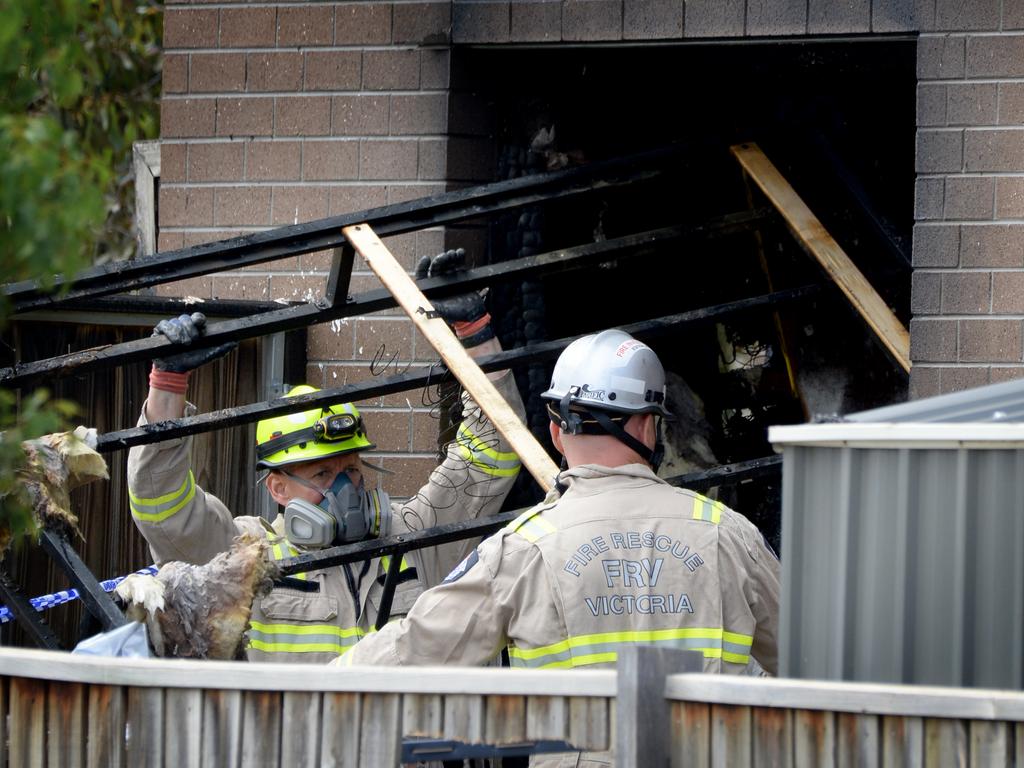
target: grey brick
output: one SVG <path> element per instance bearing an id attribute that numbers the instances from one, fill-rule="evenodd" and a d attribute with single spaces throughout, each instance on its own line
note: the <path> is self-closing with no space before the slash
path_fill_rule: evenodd
<path id="1" fill-rule="evenodd" d="M 807 31 L 807 0 L 747 0 L 746 34 L 750 36 L 794 35 L 803 34 Z"/>
<path id="2" fill-rule="evenodd" d="M 1024 314 L 1024 272 L 1014 271 L 1001 271 L 993 273 L 992 298 L 992 314 Z"/>
<path id="3" fill-rule="evenodd" d="M 447 98 L 445 94 L 410 94 L 391 96 L 390 121 L 390 135 L 427 134 L 438 134 L 445 133 L 447 128 Z"/>
<path id="4" fill-rule="evenodd" d="M 452 42 L 457 43 L 501 43 L 509 41 L 510 31 L 510 11 L 508 2 L 463 2 L 454 2 L 452 24 Z"/>
<path id="5" fill-rule="evenodd" d="M 999 29 L 1001 0 L 940 0 L 936 0 L 935 25 L 936 30 L 965 31 L 971 30 L 986 31 L 995 31 Z"/>
<path id="6" fill-rule="evenodd" d="M 941 319 L 923 319 L 913 318 L 910 324 L 910 345 L 911 359 L 914 363 L 921 362 L 955 362 L 957 358 L 957 321 Z"/>
<path id="7" fill-rule="evenodd" d="M 350 95 L 333 97 L 331 125 L 333 136 L 352 136 L 383 135 L 387 133 L 389 120 L 389 97 L 385 94 Z"/>
<path id="8" fill-rule="evenodd" d="M 928 267 L 955 267 L 959 264 L 960 246 L 960 227 L 955 225 L 926 225 L 916 224 L 913 231 L 913 268 Z"/>
<path id="9" fill-rule="evenodd" d="M 418 89 L 420 85 L 420 65 L 419 52 L 414 49 L 389 49 L 387 50 L 367 50 L 363 52 L 363 88 L 370 90 L 411 90 Z"/>
<path id="10" fill-rule="evenodd" d="M 956 272 L 944 273 L 941 277 L 941 313 L 945 315 L 966 314 L 988 314 L 992 306 L 991 272 Z"/>
<path id="11" fill-rule="evenodd" d="M 443 49 L 426 49 L 420 51 L 420 69 L 421 89 L 448 89 L 450 82 L 450 51 Z"/>
<path id="12" fill-rule="evenodd" d="M 446 178 L 447 155 L 447 139 L 421 139 L 419 149 L 418 178 L 422 180 L 442 180 Z"/>
<path id="13" fill-rule="evenodd" d="M 836 34 L 866 32 L 870 30 L 871 12 L 871 0 L 808 0 L 808 34 Z"/>
<path id="14" fill-rule="evenodd" d="M 961 230 L 960 263 L 962 267 L 1002 267 L 1019 268 L 1024 267 L 1024 225 L 987 224 L 963 225 Z"/>
<path id="15" fill-rule="evenodd" d="M 1003 82 L 998 85 L 998 125 L 1024 125 L 1024 83 L 1011 83 Z"/>
<path id="16" fill-rule="evenodd" d="M 939 374 L 940 368 L 931 366 L 920 366 L 915 363 L 911 368 L 910 377 L 910 389 L 909 396 L 911 400 L 934 396 L 940 393 L 939 384 Z"/>
<path id="17" fill-rule="evenodd" d="M 361 142 L 360 149 L 360 178 L 364 180 L 410 180 L 417 178 L 418 166 L 418 143 L 414 140 L 380 140 L 368 139 Z"/>
<path id="18" fill-rule="evenodd" d="M 1024 0 L 1003 0 L 1002 27 L 1003 30 L 1015 30 L 1024 29 Z"/>
<path id="19" fill-rule="evenodd" d="M 998 383 L 1008 381 L 1016 380 L 1024 377 L 1024 367 L 1008 367 L 992 366 L 990 369 L 990 383 Z"/>
<path id="20" fill-rule="evenodd" d="M 960 125 L 979 126 L 996 124 L 998 108 L 998 85 L 994 83 L 951 83 L 948 87 L 947 121 L 951 125 Z"/>
<path id="21" fill-rule="evenodd" d="M 687 0 L 685 6 L 684 37 L 743 37 L 745 30 L 745 0 Z"/>
<path id="22" fill-rule="evenodd" d="M 1002 218 L 1013 219 L 1024 219 L 1024 177 L 996 177 L 996 199 L 995 216 L 998 220 Z"/>
<path id="23" fill-rule="evenodd" d="M 916 270 L 912 273 L 911 286 L 911 311 L 914 316 L 934 314 L 939 314 L 941 307 L 941 295 L 942 277 L 941 273 Z"/>
<path id="24" fill-rule="evenodd" d="M 1024 129 L 1004 129 L 1000 130 L 969 130 L 965 133 L 964 146 L 964 166 L 967 171 L 984 172 L 1017 172 L 1024 171 Z"/>
<path id="25" fill-rule="evenodd" d="M 940 390 L 941 394 L 956 392 L 989 384 L 989 367 L 981 366 L 956 366 L 939 368 L 939 378 Z"/>
<path id="26" fill-rule="evenodd" d="M 623 38 L 645 40 L 681 38 L 683 34 L 684 0 L 624 0 L 623 11 Z"/>
<path id="27" fill-rule="evenodd" d="M 915 219 L 920 221 L 941 219 L 943 214 L 944 198 L 944 178 L 919 177 L 915 184 Z"/>
<path id="28" fill-rule="evenodd" d="M 387 4 L 340 3 L 335 8 L 335 45 L 377 45 L 389 43 L 391 39 L 392 5 Z"/>
<path id="29" fill-rule="evenodd" d="M 990 177 L 967 177 L 953 176 L 946 179 L 944 206 L 944 217 L 948 220 L 986 220 L 992 218 L 994 210 L 995 180 Z"/>
<path id="30" fill-rule="evenodd" d="M 917 31 L 923 28 L 921 25 L 920 16 L 915 10 L 919 0 L 873 0 L 871 18 L 872 31 L 878 33 Z"/>
<path id="31" fill-rule="evenodd" d="M 917 58 L 917 74 L 920 79 L 946 79 L 963 78 L 965 70 L 965 38 L 961 36 L 935 35 L 921 35 L 918 41 Z"/>
<path id="32" fill-rule="evenodd" d="M 1016 34 L 1014 35 L 986 36 L 972 36 L 967 38 L 966 51 L 966 77 L 1024 77 L 1024 35 Z"/>
<path id="33" fill-rule="evenodd" d="M 1020 362 L 1022 358 L 1021 333 L 1021 320 L 981 319 L 965 319 L 959 321 L 959 360 L 967 362 Z"/>
<path id="34" fill-rule="evenodd" d="M 946 125 L 947 85 L 919 82 L 917 88 L 917 123 L 919 127 L 942 126 Z"/>
<path id="35" fill-rule="evenodd" d="M 565 0 L 562 5 L 562 38 L 566 41 L 599 41 L 620 40 L 622 36 L 622 0 Z"/>
<path id="36" fill-rule="evenodd" d="M 452 22 L 450 2 L 430 2 L 428 3 L 397 3 L 393 5 L 393 42 L 397 44 L 410 43 L 419 45 L 442 44 L 449 42 Z"/>
<path id="37" fill-rule="evenodd" d="M 917 173 L 930 173 L 959 172 L 963 164 L 963 131 L 918 130 L 917 138 L 915 166 Z"/>
<path id="38" fill-rule="evenodd" d="M 561 0 L 524 0 L 511 4 L 510 17 L 510 42 L 534 42 L 557 41 L 561 39 Z"/>

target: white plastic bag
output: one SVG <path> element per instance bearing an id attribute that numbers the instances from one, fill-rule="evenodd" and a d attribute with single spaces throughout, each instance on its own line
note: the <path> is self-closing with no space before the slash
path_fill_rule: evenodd
<path id="1" fill-rule="evenodd" d="M 77 654 L 99 656 L 144 658 L 151 658 L 151 654 L 145 625 L 139 622 L 131 622 L 116 629 L 95 635 L 80 642 L 71 652 Z"/>

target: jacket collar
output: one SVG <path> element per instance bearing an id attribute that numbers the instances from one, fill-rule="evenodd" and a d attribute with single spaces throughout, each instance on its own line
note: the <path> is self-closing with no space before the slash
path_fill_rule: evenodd
<path id="1" fill-rule="evenodd" d="M 610 478 L 633 479 L 637 485 L 645 485 L 652 482 L 668 485 L 660 478 L 646 465 L 634 463 L 615 467 L 608 467 L 594 464 L 582 465 L 563 471 L 559 474 L 559 481 L 564 485 L 572 487 L 576 481 L 581 481 L 586 485 L 590 481 Z"/>

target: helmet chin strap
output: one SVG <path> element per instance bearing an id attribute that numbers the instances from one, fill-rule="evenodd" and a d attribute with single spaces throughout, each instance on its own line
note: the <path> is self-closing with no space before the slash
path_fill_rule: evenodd
<path id="1" fill-rule="evenodd" d="M 664 447 L 661 440 L 661 422 L 659 418 L 656 422 L 657 426 L 657 436 L 654 450 L 650 449 L 600 410 L 587 411 L 587 415 L 595 419 L 606 432 L 633 450 L 640 456 L 647 461 L 656 473 L 664 456 Z"/>

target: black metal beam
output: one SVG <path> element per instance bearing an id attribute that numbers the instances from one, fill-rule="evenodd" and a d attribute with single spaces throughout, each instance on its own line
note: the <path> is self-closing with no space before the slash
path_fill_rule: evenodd
<path id="1" fill-rule="evenodd" d="M 395 560 L 400 560 L 400 555 L 407 551 L 490 534 L 512 521 L 525 510 L 516 510 L 481 519 L 468 520 L 401 535 L 375 539 L 307 553 L 278 561 L 282 576 L 286 576 L 393 554 Z"/>
<path id="2" fill-rule="evenodd" d="M 607 259 L 639 255 L 670 242 L 699 240 L 736 234 L 755 228 L 773 215 L 764 209 L 725 215 L 698 226 L 675 226 L 475 268 L 452 277 L 436 277 L 419 281 L 418 285 L 425 295 L 431 298 L 447 296 L 488 286 L 500 280 L 521 279 L 540 273 L 549 274 L 582 268 Z M 264 313 L 255 317 L 229 320 L 209 325 L 204 335 L 191 344 L 191 348 L 202 348 L 326 322 L 339 318 L 366 314 L 397 306 L 393 296 L 384 288 L 359 295 L 351 301 L 332 306 L 326 298 L 315 304 L 303 304 Z M 184 349 L 161 336 L 149 336 L 120 344 L 85 350 L 43 360 L 0 369 L 0 386 L 19 387 L 35 382 L 163 356 Z"/>
<path id="3" fill-rule="evenodd" d="M 445 369 L 439 366 L 419 372 L 394 375 L 374 381 L 323 390 L 310 394 L 241 406 L 99 435 L 97 450 L 102 453 L 144 444 L 246 424 L 270 417 L 347 401 L 357 402 L 384 395 L 424 387 L 445 373 Z M 821 286 L 810 285 L 622 326 L 622 329 L 641 339 L 652 339 L 666 335 L 682 325 L 710 322 L 732 314 L 806 299 L 818 294 Z M 486 356 L 476 361 L 485 372 L 555 358 L 575 337 L 569 337 Z"/>
<path id="4" fill-rule="evenodd" d="M 367 222 L 381 238 L 473 218 L 478 216 L 637 182 L 661 175 L 684 155 L 682 145 L 580 167 L 449 192 L 435 196 L 280 228 L 98 267 L 83 271 L 70 280 L 58 274 L 53 290 L 44 288 L 35 280 L 3 285 L 15 313 L 56 305 L 68 299 L 102 296 L 315 251 L 332 249 L 343 245 L 342 227 Z"/>
<path id="5" fill-rule="evenodd" d="M 776 474 L 781 470 L 782 456 L 769 456 L 761 458 L 721 466 L 700 472 L 690 473 L 666 479 L 669 484 L 698 491 L 717 486 L 729 485 L 762 476 Z"/>
<path id="6" fill-rule="evenodd" d="M 280 302 L 224 299 L 204 299 L 200 302 L 180 297 L 131 295 L 118 295 L 83 299 L 68 300 L 50 309 L 39 310 L 48 314 L 67 311 L 137 315 L 151 315 L 165 318 L 183 312 L 201 311 L 209 317 L 245 317 L 265 312 L 278 310 L 287 305 L 298 305 L 305 302 L 292 301 L 285 305 Z M 28 322 L 35 319 L 34 311 L 12 317 L 12 320 Z"/>
<path id="7" fill-rule="evenodd" d="M 108 593 L 105 592 L 95 577 L 68 542 L 65 536 L 45 527 L 40 534 L 40 543 L 44 549 L 64 571 L 77 589 L 86 609 L 99 620 L 105 632 L 126 624 L 127 620 Z"/>
<path id="8" fill-rule="evenodd" d="M 400 562 L 401 556 L 409 551 L 465 539 L 485 536 L 503 527 L 524 511 L 515 510 L 487 518 L 459 522 L 407 534 L 349 544 L 304 554 L 279 561 L 282 575 L 286 576 L 387 555 L 392 557 L 392 565 Z M 745 462 L 721 466 L 707 471 L 678 476 L 665 480 L 671 485 L 700 490 L 707 487 L 733 484 L 760 474 L 777 473 L 782 457 L 772 456 Z"/>
<path id="9" fill-rule="evenodd" d="M 5 604 L 12 612 L 20 624 L 29 634 L 39 647 L 49 650 L 61 650 L 60 642 L 52 630 L 31 604 L 11 578 L 5 568 L 0 567 L 0 596 Z"/>

